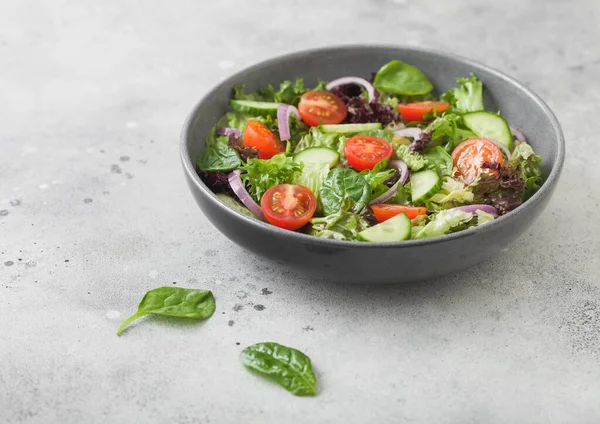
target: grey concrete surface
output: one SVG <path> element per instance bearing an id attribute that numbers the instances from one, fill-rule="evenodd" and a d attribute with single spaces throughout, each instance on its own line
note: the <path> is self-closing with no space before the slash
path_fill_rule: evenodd
<path id="1" fill-rule="evenodd" d="M 596 423 L 600 421 L 600 314 L 599 205 L 600 3 L 595 0 L 565 1 L 394 0 L 265 1 L 4 0 L 0 6 L 0 423 Z M 569 145 L 562 181 L 547 211 L 522 238 L 500 256 L 465 273 L 409 286 L 353 287 L 306 280 L 239 249 L 217 232 L 199 211 L 185 185 L 178 157 L 178 135 L 186 114 L 203 93 L 230 73 L 265 58 L 303 48 L 358 42 L 398 43 L 444 49 L 487 63 L 525 82 L 548 102 L 561 121 Z M 268 340 L 296 346 L 313 358 L 320 392 L 316 398 L 298 398 L 244 371 L 237 359 L 243 346 Z M 118 339 L 114 331 L 150 287 L 172 285 L 213 289 L 218 305 L 213 318 L 199 325 L 152 318 L 140 319 Z"/>

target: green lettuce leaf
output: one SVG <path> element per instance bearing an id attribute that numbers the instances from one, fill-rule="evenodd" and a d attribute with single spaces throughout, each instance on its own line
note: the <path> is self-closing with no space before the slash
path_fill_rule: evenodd
<path id="1" fill-rule="evenodd" d="M 219 120 L 213 129 L 213 134 L 216 128 L 222 128 L 226 127 L 239 129 L 238 130 L 243 133 L 249 120 L 256 120 L 264 124 L 271 129 L 276 128 L 276 120 L 271 116 L 256 116 L 252 114 L 235 111 L 229 111 Z"/>
<path id="2" fill-rule="evenodd" d="M 319 127 L 311 127 L 307 134 L 304 135 L 294 149 L 294 154 L 295 154 L 309 147 L 326 147 L 337 151 L 340 155 L 340 160 L 345 160 L 344 145 L 346 138 L 344 135 L 332 133 L 325 133 L 321 131 Z"/>
<path id="3" fill-rule="evenodd" d="M 412 239 L 419 239 L 440 236 L 449 233 L 453 228 L 458 227 L 470 222 L 473 218 L 472 214 L 460 211 L 453 211 L 451 212 L 443 210 L 432 216 L 430 221 L 425 226 L 412 226 Z"/>
<path id="4" fill-rule="evenodd" d="M 399 184 L 395 195 L 385 203 L 390 204 L 410 205 L 412 202 L 410 188 L 410 183 L 408 183 L 404 186 Z"/>
<path id="5" fill-rule="evenodd" d="M 280 153 L 267 160 L 250 158 L 247 163 L 241 166 L 241 169 L 247 171 L 240 176 L 252 197 L 258 202 L 266 190 L 273 186 L 286 183 L 291 185 L 302 173 L 303 164 L 295 163 L 292 158 L 285 155 L 285 153 Z"/>
<path id="6" fill-rule="evenodd" d="M 406 163 L 409 169 L 413 171 L 418 171 L 424 168 L 428 165 L 428 162 L 423 155 L 417 152 L 410 151 L 407 145 L 403 144 L 394 144 L 395 151 L 398 158 Z"/>
<path id="7" fill-rule="evenodd" d="M 311 219 L 312 227 L 310 235 L 319 237 L 340 240 L 357 240 L 357 234 L 368 227 L 368 223 L 360 216 L 350 211 L 354 202 L 350 200 L 345 202 L 340 210 L 336 213 L 321 217 Z"/>
<path id="8" fill-rule="evenodd" d="M 525 190 L 523 194 L 523 200 L 527 200 L 529 198 L 540 188 L 541 176 L 541 171 L 539 165 L 542 161 L 542 157 L 536 154 L 531 146 L 525 142 L 519 142 L 512 153 L 511 164 L 518 168 L 524 181 Z"/>
<path id="9" fill-rule="evenodd" d="M 431 196 L 430 202 L 436 203 L 443 206 L 445 208 L 455 207 L 465 203 L 472 203 L 474 198 L 473 192 L 469 186 L 465 186 L 462 182 L 456 180 L 449 176 L 444 176 L 441 190 L 432 197 Z"/>
<path id="10" fill-rule="evenodd" d="M 476 212 L 477 216 L 477 225 L 481 225 L 488 222 L 493 221 L 495 218 L 492 214 L 485 212 L 481 210 L 477 210 Z"/>
<path id="11" fill-rule="evenodd" d="M 465 127 L 461 115 L 450 113 L 445 113 L 444 115 L 435 119 L 424 131 L 430 134 L 432 140 L 429 145 L 434 146 L 443 145 L 445 150 L 450 154 L 458 144 L 463 141 L 468 139 L 477 137 L 473 132 Z"/>
<path id="12" fill-rule="evenodd" d="M 472 72 L 469 78 L 460 78 L 456 80 L 460 87 L 450 89 L 440 97 L 441 99 L 450 103 L 453 109 L 461 113 L 472 112 L 484 110 L 483 99 L 483 84 Z"/>
<path id="13" fill-rule="evenodd" d="M 317 210 L 321 212 L 320 197 L 320 190 L 322 185 L 330 170 L 329 164 L 317 163 L 311 164 L 304 164 L 304 166 L 301 174 L 296 177 L 293 183 L 303 185 L 311 190 L 315 196 L 317 201 Z"/>
<path id="14" fill-rule="evenodd" d="M 378 129 L 376 130 L 372 130 L 356 133 L 356 135 L 360 135 L 373 136 L 380 138 L 389 142 L 391 144 L 394 138 L 394 133 L 391 131 L 383 129 Z"/>
<path id="15" fill-rule="evenodd" d="M 233 90 L 232 99 L 239 100 L 243 100 L 284 103 L 287 104 L 298 105 L 301 96 L 308 91 L 315 90 L 324 90 L 326 83 L 321 80 L 315 89 L 305 88 L 303 78 L 298 78 L 293 82 L 288 80 L 281 82 L 278 89 L 271 85 L 256 92 L 252 93 L 246 93 L 243 85 L 235 86 Z"/>

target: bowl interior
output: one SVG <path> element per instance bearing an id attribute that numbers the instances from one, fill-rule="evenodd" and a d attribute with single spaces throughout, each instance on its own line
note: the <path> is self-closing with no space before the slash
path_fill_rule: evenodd
<path id="1" fill-rule="evenodd" d="M 397 59 L 418 67 L 431 79 L 438 94 L 456 85 L 456 78 L 467 77 L 472 71 L 484 84 L 484 102 L 487 110 L 499 110 L 511 125 L 521 128 L 534 148 L 543 158 L 541 166 L 545 181 L 550 174 L 553 165 L 558 162 L 562 136 L 555 118 L 539 98 L 515 81 L 487 67 L 469 60 L 443 53 L 409 48 L 359 46 L 331 48 L 297 53 L 270 60 L 241 71 L 221 83 L 205 96 L 193 113 L 184 133 L 186 153 L 190 166 L 194 163 L 197 155 L 204 147 L 204 139 L 220 117 L 227 111 L 230 94 L 234 85 L 244 84 L 249 92 L 270 84 L 277 85 L 282 81 L 301 77 L 305 79 L 305 87 L 315 86 L 319 79 L 330 80 L 345 76 L 357 76 L 368 78 L 384 64 L 391 60 Z"/>

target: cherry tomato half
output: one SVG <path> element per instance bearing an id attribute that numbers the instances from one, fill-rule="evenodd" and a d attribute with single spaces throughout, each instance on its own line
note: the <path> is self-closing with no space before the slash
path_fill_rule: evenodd
<path id="1" fill-rule="evenodd" d="M 398 107 L 400 114 L 405 121 L 423 121 L 426 114 L 435 110 L 438 112 L 442 112 L 449 107 L 449 103 L 445 102 L 437 101 L 423 101 L 425 102 L 420 102 L 405 104 L 399 104 Z"/>
<path id="2" fill-rule="evenodd" d="M 285 151 L 285 146 L 269 128 L 259 121 L 253 120 L 249 120 L 243 134 L 243 145 L 258 150 L 260 159 L 269 159 L 276 154 Z"/>
<path id="3" fill-rule="evenodd" d="M 346 118 L 347 112 L 346 106 L 340 98 L 330 92 L 322 91 L 311 91 L 302 95 L 298 107 L 299 112 L 303 121 L 310 126 L 317 126 L 321 124 L 329 125 L 334 124 L 339 124 Z"/>
<path id="4" fill-rule="evenodd" d="M 359 171 L 367 169 L 372 170 L 376 164 L 385 159 L 390 158 L 393 152 L 392 144 L 378 137 L 361 135 L 357 135 L 347 140 L 345 146 L 345 152 L 346 158 L 352 167 Z"/>
<path id="5" fill-rule="evenodd" d="M 453 150 L 452 154 L 453 166 L 457 168 L 457 172 L 454 176 L 462 176 L 466 184 L 473 182 L 482 172 L 491 173 L 495 173 L 495 171 L 482 168 L 483 163 L 488 162 L 497 163 L 502 165 L 503 161 L 502 152 L 493 141 L 483 138 L 474 138 L 462 142 Z"/>
<path id="6" fill-rule="evenodd" d="M 371 206 L 371 208 L 378 222 L 383 222 L 401 213 L 405 213 L 410 219 L 413 219 L 420 215 L 425 215 L 428 210 L 424 207 L 419 207 L 403 205 L 393 204 L 379 204 Z"/>
<path id="7" fill-rule="evenodd" d="M 290 230 L 295 230 L 305 225 L 312 217 L 315 211 L 317 203 L 316 199 L 311 190 L 301 185 L 281 184 L 269 188 L 264 194 L 261 199 L 261 208 L 268 222 L 278 227 Z"/>

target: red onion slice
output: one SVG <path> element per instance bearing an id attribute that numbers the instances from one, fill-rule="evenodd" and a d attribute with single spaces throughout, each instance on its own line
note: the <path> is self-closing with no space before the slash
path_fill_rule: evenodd
<path id="1" fill-rule="evenodd" d="M 520 129 L 516 127 L 510 126 L 510 129 L 514 137 L 516 137 L 517 140 L 521 142 L 526 142 L 527 140 L 526 136 L 524 134 Z"/>
<path id="2" fill-rule="evenodd" d="M 300 115 L 296 107 L 286 104 L 279 104 L 277 111 L 277 115 L 279 131 L 280 139 L 283 141 L 290 139 L 290 128 L 289 119 L 292 114 L 295 116 L 298 121 L 300 121 Z"/>
<path id="3" fill-rule="evenodd" d="M 482 204 L 476 204 L 474 205 L 470 205 L 462 206 L 454 208 L 447 210 L 451 213 L 455 211 L 460 211 L 477 215 L 477 209 L 490 214 L 495 217 L 499 216 L 498 210 L 494 207 L 490 205 Z"/>
<path id="4" fill-rule="evenodd" d="M 370 202 L 369 205 L 375 205 L 383 203 L 387 201 L 393 197 L 397 192 L 398 188 L 398 185 L 401 183 L 399 179 L 391 188 Z"/>
<path id="5" fill-rule="evenodd" d="M 236 137 L 237 138 L 241 136 L 241 132 L 237 129 L 235 128 L 225 127 L 221 127 L 223 128 L 218 128 L 216 131 L 218 135 L 223 136 L 228 136 L 232 135 Z"/>
<path id="6" fill-rule="evenodd" d="M 398 170 L 400 174 L 399 178 L 399 182 L 403 185 L 408 181 L 409 177 L 409 172 L 407 164 L 404 161 L 397 159 L 389 162 L 388 166 L 389 168 L 393 168 Z"/>
<path id="7" fill-rule="evenodd" d="M 359 77 L 345 77 L 334 80 L 328 83 L 325 88 L 329 91 L 337 87 L 342 85 L 353 84 L 359 85 L 366 89 L 368 97 L 369 103 L 375 103 L 377 100 L 376 93 L 375 89 L 371 83 L 364 79 Z"/>
<path id="8" fill-rule="evenodd" d="M 511 157 L 511 153 L 507 146 L 502 143 L 496 141 L 492 139 L 487 139 L 489 140 L 496 144 L 502 151 L 505 155 L 507 159 L 510 159 Z"/>
<path id="9" fill-rule="evenodd" d="M 420 138 L 423 133 L 423 129 L 416 127 L 406 127 L 408 128 L 404 128 L 394 131 L 393 131 L 395 135 L 402 137 L 410 137 L 414 139 L 416 139 Z"/>
<path id="10" fill-rule="evenodd" d="M 264 221 L 265 219 L 264 215 L 260 207 L 254 200 L 248 192 L 245 187 L 240 177 L 240 170 L 233 170 L 228 176 L 228 180 L 231 187 L 233 191 L 244 205 L 253 213 L 260 219 Z"/>

